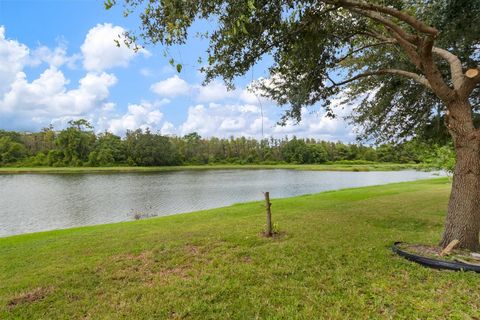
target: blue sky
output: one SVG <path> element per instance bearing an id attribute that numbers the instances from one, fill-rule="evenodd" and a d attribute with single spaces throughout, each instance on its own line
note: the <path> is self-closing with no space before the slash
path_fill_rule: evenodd
<path id="1" fill-rule="evenodd" d="M 296 135 L 331 140 L 353 141 L 352 127 L 347 126 L 341 119 L 331 120 L 318 113 L 305 112 L 304 120 L 300 125 L 281 127 L 275 125 L 281 114 L 281 109 L 274 102 L 259 98 L 247 89 L 250 82 L 261 77 L 268 78 L 266 62 L 255 66 L 251 72 L 236 81 L 237 89 L 231 93 L 227 91 L 220 80 L 201 87 L 202 76 L 198 71 L 197 57 L 205 51 L 207 43 L 194 38 L 184 46 L 170 49 L 171 55 L 184 66 L 180 75 L 169 65 L 161 47 L 146 47 L 143 51 L 136 53 L 127 48 L 117 48 L 112 40 L 125 30 L 137 30 L 138 22 L 135 17 L 124 18 L 120 6 L 105 11 L 102 0 L 0 0 L 0 128 L 10 130 L 38 130 L 51 124 L 61 130 L 70 119 L 87 118 L 99 132 L 106 130 L 122 135 L 127 129 L 146 128 L 166 134 L 182 135 L 196 130 L 203 136 L 249 136 L 258 138 L 262 136 L 262 121 L 265 135 L 279 137 Z M 194 25 L 195 31 L 210 27 L 203 21 Z"/>

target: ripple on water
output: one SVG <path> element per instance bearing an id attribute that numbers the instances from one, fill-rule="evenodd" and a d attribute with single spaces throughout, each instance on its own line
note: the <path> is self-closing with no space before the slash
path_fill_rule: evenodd
<path id="1" fill-rule="evenodd" d="M 224 206 L 241 202 L 261 200 L 263 191 L 270 191 L 272 199 L 351 187 L 357 187 L 421 179 L 435 177 L 438 173 L 416 171 L 412 170 L 383 172 L 340 172 L 280 170 L 213 170 L 148 173 L 96 174 L 84 174 L 0 175 L 0 236 L 87 225 L 133 220 L 135 212 L 145 215 L 167 215 Z"/>

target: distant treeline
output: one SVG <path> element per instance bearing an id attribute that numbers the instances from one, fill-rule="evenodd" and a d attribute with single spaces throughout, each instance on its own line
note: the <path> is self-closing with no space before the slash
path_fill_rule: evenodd
<path id="1" fill-rule="evenodd" d="M 373 162 L 418 163 L 437 158 L 438 148 L 427 144 L 413 141 L 395 145 L 385 144 L 378 146 L 321 141 L 313 139 L 274 139 L 274 138 L 258 140 L 242 137 L 226 139 L 212 138 L 203 138 L 195 132 L 182 137 L 161 135 L 145 130 L 128 131 L 124 139 L 109 132 L 95 134 L 91 125 L 85 120 L 69 121 L 69 127 L 59 132 L 50 127 L 34 133 L 17 132 L 0 130 L 0 165 L 23 166 L 116 166 L 120 165 L 137 166 L 158 166 L 200 164 L 273 164 L 277 163 L 318 164 L 334 162 L 364 163 Z"/>

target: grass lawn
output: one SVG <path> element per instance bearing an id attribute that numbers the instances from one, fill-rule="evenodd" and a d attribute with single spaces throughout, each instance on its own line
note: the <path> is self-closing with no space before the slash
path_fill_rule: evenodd
<path id="1" fill-rule="evenodd" d="M 267 165 L 257 164 L 245 165 L 225 164 L 203 165 L 170 166 L 156 167 L 0 167 L 0 174 L 27 173 L 94 173 L 103 172 L 107 173 L 128 172 L 155 172 L 168 171 L 191 170 L 231 169 L 285 169 L 304 170 L 327 171 L 384 171 L 410 169 L 417 169 L 422 167 L 418 164 L 377 163 L 367 164 L 337 164 L 332 164 L 299 165 L 291 164 L 283 164 Z"/>
<path id="2" fill-rule="evenodd" d="M 431 270 L 393 255 L 389 245 L 398 240 L 436 244 L 440 237 L 450 185 L 446 178 L 344 190 L 272 201 L 273 217 L 283 234 L 274 240 L 258 236 L 264 225 L 264 210 L 261 201 L 201 212 L 123 223 L 17 236 L 0 239 L 0 319 L 242 319 L 385 319 L 470 319 L 480 316 L 480 274 Z"/>

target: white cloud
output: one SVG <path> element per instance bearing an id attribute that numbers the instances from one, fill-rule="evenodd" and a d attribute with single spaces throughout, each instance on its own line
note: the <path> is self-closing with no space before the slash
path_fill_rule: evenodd
<path id="1" fill-rule="evenodd" d="M 160 130 L 160 133 L 163 135 L 171 135 L 175 134 L 175 128 L 173 124 L 167 121 L 162 126 Z"/>
<path id="2" fill-rule="evenodd" d="M 274 136 L 288 135 L 290 136 L 295 135 L 299 137 L 313 137 L 324 140 L 333 141 L 341 140 L 344 141 L 352 141 L 356 138 L 352 127 L 348 125 L 344 118 L 350 111 L 350 108 L 342 108 L 338 105 L 339 99 L 332 101 L 332 106 L 335 111 L 337 116 L 334 118 L 329 117 L 323 112 L 310 112 L 304 108 L 302 110 L 302 121 L 297 124 L 291 120 L 284 126 L 275 126 L 272 132 Z"/>
<path id="3" fill-rule="evenodd" d="M 239 111 L 243 113 L 249 113 L 247 112 L 256 113 L 260 113 L 261 111 L 261 109 L 255 105 L 247 104 L 248 105 L 243 105 L 239 106 Z"/>
<path id="4" fill-rule="evenodd" d="M 286 135 L 304 137 L 315 137 L 327 140 L 336 140 L 340 139 L 353 140 L 352 128 L 348 126 L 342 118 L 345 112 L 335 119 L 328 118 L 322 113 L 309 113 L 306 109 L 302 110 L 302 120 L 299 125 L 290 120 L 286 126 L 277 126 L 275 119 L 280 119 L 279 111 L 272 100 L 261 97 L 261 92 L 254 92 L 252 85 L 244 89 L 240 88 L 229 92 L 223 83 L 215 81 L 205 86 L 188 83 L 177 75 L 175 75 L 167 79 L 156 83 L 150 88 L 161 96 L 175 97 L 190 94 L 191 100 L 202 103 L 189 107 L 186 120 L 174 129 L 170 123 L 166 125 L 163 131 L 174 132 L 180 135 L 196 132 L 203 136 L 209 137 L 214 136 L 220 137 L 237 136 L 244 136 L 260 138 L 269 136 L 282 137 Z M 339 98 L 333 102 L 339 106 Z M 264 113 L 262 118 L 262 109 Z"/>
<path id="5" fill-rule="evenodd" d="M 260 91 L 258 89 L 256 90 L 251 87 L 251 84 L 244 89 L 240 91 L 238 95 L 240 100 L 241 100 L 246 103 L 253 104 L 273 104 L 275 103 L 271 100 L 262 96 Z"/>
<path id="6" fill-rule="evenodd" d="M 23 128 L 27 129 L 47 125 L 52 122 L 64 123 L 69 118 L 88 117 L 95 113 L 113 109 L 114 105 L 107 101 L 110 93 L 110 88 L 117 83 L 117 79 L 114 75 L 103 72 L 88 72 L 79 80 L 77 85 L 72 88 L 69 80 L 59 68 L 64 65 L 73 66 L 79 55 L 68 56 L 65 42 L 61 43 L 54 49 L 41 46 L 32 51 L 25 45 L 5 37 L 5 28 L 0 26 L 0 118 L 2 127 L 16 129 Z M 38 66 L 42 63 L 47 63 L 48 67 L 35 79 L 29 81 L 24 70 L 26 66 Z"/>
<path id="7" fill-rule="evenodd" d="M 87 73 L 79 82 L 78 89 L 67 90 L 66 86 L 69 82 L 61 71 L 54 67 L 50 67 L 43 72 L 39 77 L 31 82 L 27 81 L 25 73 L 19 72 L 9 91 L 4 96 L 0 101 L 0 114 L 8 115 L 20 119 L 27 120 L 31 118 L 40 123 L 44 122 L 49 123 L 53 119 L 65 117 L 75 117 L 92 111 L 98 107 L 99 109 L 109 96 L 109 90 L 117 81 L 115 76 L 107 73 L 95 74 Z"/>
<path id="8" fill-rule="evenodd" d="M 163 99 L 154 101 L 154 106 L 156 107 L 160 107 L 168 104 L 172 101 L 171 100 L 166 98 L 161 98 Z"/>
<path id="9" fill-rule="evenodd" d="M 123 28 L 107 24 L 95 26 L 90 30 L 82 47 L 85 68 L 88 70 L 78 82 L 72 84 L 61 70 L 63 66 L 73 66 L 78 56 L 68 56 L 65 44 L 61 43 L 53 49 L 42 46 L 32 50 L 17 41 L 5 38 L 5 27 L 0 27 L 0 127 L 16 129 L 33 129 L 53 123 L 63 127 L 71 119 L 85 118 L 91 121 L 99 131 L 108 130 L 121 135 L 128 129 L 146 128 L 166 134 L 175 134 L 182 135 L 195 131 L 206 137 L 217 136 L 222 137 L 237 136 L 262 137 L 262 126 L 265 137 L 274 136 L 296 135 L 302 137 L 313 137 L 330 140 L 353 140 L 352 128 L 346 125 L 341 116 L 349 112 L 348 108 L 340 110 L 340 117 L 335 119 L 327 118 L 322 114 L 315 114 L 302 110 L 303 120 L 298 126 L 291 123 L 284 127 L 275 126 L 275 122 L 279 117 L 279 111 L 272 101 L 258 96 L 247 89 L 239 88 L 233 91 L 228 91 L 223 83 L 214 81 L 206 86 L 189 83 L 175 74 L 164 80 L 153 84 L 150 89 L 159 95 L 158 100 L 128 105 L 127 111 L 122 111 L 122 104 L 117 105 L 109 100 L 111 88 L 118 82 L 116 76 L 103 70 L 117 66 L 126 66 L 135 54 L 129 49 L 116 47 L 112 39 L 123 32 Z M 173 98 L 180 96 L 199 104 L 189 107 L 185 122 L 176 125 L 164 118 L 160 108 L 170 103 Z M 25 67 L 34 65 L 38 68 L 43 62 L 49 65 L 36 79 L 30 80 L 26 75 Z M 148 76 L 151 69 L 146 69 L 138 71 Z M 339 105 L 339 100 L 333 103 Z"/>
<path id="10" fill-rule="evenodd" d="M 112 102 L 108 102 L 104 104 L 103 103 L 102 110 L 102 111 L 109 112 L 113 111 L 115 109 L 116 105 L 116 104 Z"/>
<path id="11" fill-rule="evenodd" d="M 28 61 L 29 53 L 29 48 L 26 46 L 16 41 L 6 39 L 5 34 L 5 28 L 0 25 L 0 97 L 6 92 L 8 91 L 11 85 L 16 78 L 17 74 L 21 72 Z"/>
<path id="12" fill-rule="evenodd" d="M 341 116 L 334 119 L 328 117 L 323 113 L 310 113 L 306 109 L 302 110 L 302 120 L 299 124 L 289 121 L 286 126 L 280 126 L 276 125 L 276 121 L 271 119 L 278 119 L 278 114 L 274 106 L 264 107 L 264 115 L 262 119 L 260 107 L 254 105 L 244 104 L 221 104 L 211 103 L 207 105 L 200 104 L 189 108 L 186 121 L 180 125 L 176 131 L 181 135 L 196 132 L 203 136 L 208 137 L 214 136 L 218 137 L 241 136 L 260 138 L 265 137 L 273 136 L 279 138 L 287 136 L 307 137 L 333 141 L 339 140 L 350 141 L 354 141 L 354 135 L 351 127 L 347 125 Z M 348 111 L 341 111 L 342 115 Z"/>
<path id="13" fill-rule="evenodd" d="M 110 119 L 107 123 L 107 128 L 111 133 L 122 135 L 128 130 L 134 130 L 139 128 L 144 129 L 148 128 L 152 131 L 159 130 L 163 115 L 159 109 L 155 108 L 153 104 L 146 102 L 139 104 L 132 104 L 128 106 L 127 112 L 123 115 Z"/>
<path id="14" fill-rule="evenodd" d="M 241 118 L 237 117 L 235 118 L 225 118 L 221 123 L 219 127 L 219 130 L 229 132 L 233 132 L 240 131 L 244 129 L 245 129 L 246 122 L 244 118 Z"/>
<path id="15" fill-rule="evenodd" d="M 178 96 L 185 95 L 189 94 L 191 90 L 191 86 L 184 80 L 177 75 L 173 76 L 165 80 L 155 83 L 151 86 L 151 90 L 155 93 L 161 96 L 172 97 Z"/>
<path id="16" fill-rule="evenodd" d="M 126 67 L 131 59 L 136 55 L 140 53 L 146 55 L 150 55 L 148 51 L 144 49 L 140 49 L 137 53 L 131 48 L 126 47 L 123 43 L 125 29 L 119 26 L 114 26 L 108 22 L 103 24 L 98 24 L 89 31 L 81 48 L 84 58 L 83 64 L 85 69 L 89 71 L 96 71 L 98 72 L 119 66 Z M 118 40 L 121 45 L 118 47 L 114 40 Z"/>
<path id="17" fill-rule="evenodd" d="M 159 99 L 152 104 L 146 103 L 129 105 L 125 115 L 115 115 L 116 104 L 108 100 L 110 93 L 110 88 L 117 83 L 117 78 L 112 74 L 101 71 L 112 67 L 127 65 L 135 54 L 132 50 L 124 48 L 117 48 L 113 42 L 113 36 L 122 33 L 124 29 L 108 24 L 102 24 L 90 30 L 82 47 L 85 67 L 89 70 L 78 82 L 73 88 L 69 80 L 59 68 L 64 65 L 73 66 L 79 55 L 68 56 L 65 42 L 61 43 L 54 49 L 41 46 L 32 51 L 25 45 L 13 40 L 5 39 L 5 27 L 0 27 L 0 125 L 14 129 L 39 127 L 52 123 L 60 127 L 64 127 L 70 119 L 86 118 L 96 125 L 100 130 L 111 129 L 116 132 L 123 132 L 127 129 L 160 127 L 163 114 L 157 109 L 161 106 L 170 103 L 169 99 Z M 38 66 L 42 63 L 47 63 L 48 67 L 35 79 L 29 81 L 24 70 L 26 66 Z"/>
<path id="18" fill-rule="evenodd" d="M 207 106 L 202 104 L 190 107 L 188 111 L 187 119 L 179 128 L 180 135 L 184 135 L 193 132 L 198 132 L 200 135 L 210 137 L 210 136 L 227 137 L 234 134 L 252 137 L 257 137 L 261 135 L 261 126 L 252 125 L 262 121 L 260 111 L 258 107 L 250 105 L 226 105 L 211 103 Z M 265 126 L 272 125 L 272 122 L 265 116 L 263 120 Z"/>
<path id="19" fill-rule="evenodd" d="M 261 92 L 253 92 L 252 85 L 244 89 L 240 88 L 229 92 L 223 84 L 215 81 L 205 86 L 191 85 L 176 75 L 168 79 L 155 84 L 152 89 L 165 97 L 168 93 L 172 96 L 190 93 L 192 100 L 203 103 L 193 106 L 188 109 L 187 119 L 175 131 L 181 135 L 196 132 L 207 137 L 213 136 L 226 137 L 233 135 L 261 138 L 263 131 L 264 136 L 284 137 L 285 135 L 303 137 L 314 137 L 327 140 L 353 140 L 352 128 L 347 125 L 342 116 L 346 114 L 346 109 L 340 110 L 339 117 L 332 119 L 328 117 L 323 113 L 312 113 L 303 108 L 302 113 L 302 121 L 298 124 L 288 121 L 286 126 L 277 126 L 275 119 L 279 119 L 279 111 L 272 100 L 261 97 Z M 337 110 L 340 103 L 340 98 L 332 102 Z M 265 114 L 262 118 L 262 108 Z"/>
<path id="20" fill-rule="evenodd" d="M 58 68 L 65 64 L 72 69 L 76 68 L 76 63 L 81 57 L 78 53 L 68 57 L 66 43 L 62 42 L 53 50 L 46 46 L 41 46 L 35 49 L 32 53 L 30 64 L 37 65 L 44 62 L 51 66 Z"/>
<path id="21" fill-rule="evenodd" d="M 176 74 L 166 79 L 155 83 L 151 87 L 152 91 L 161 96 L 172 97 L 188 95 L 191 95 L 194 100 L 199 103 L 213 103 L 225 101 L 236 102 L 240 102 L 252 105 L 253 104 L 272 104 L 274 103 L 270 100 L 261 96 L 260 92 L 255 93 L 253 89 L 248 87 L 243 89 L 228 90 L 224 83 L 215 80 L 205 85 L 195 84 L 190 84 Z M 150 74 L 150 70 L 141 70 L 140 72 L 146 76 Z"/>
<path id="22" fill-rule="evenodd" d="M 199 102 L 216 102 L 220 101 L 237 96 L 237 92 L 233 91 L 229 91 L 224 84 L 217 81 L 214 81 L 204 86 L 196 86 L 196 100 Z"/>

